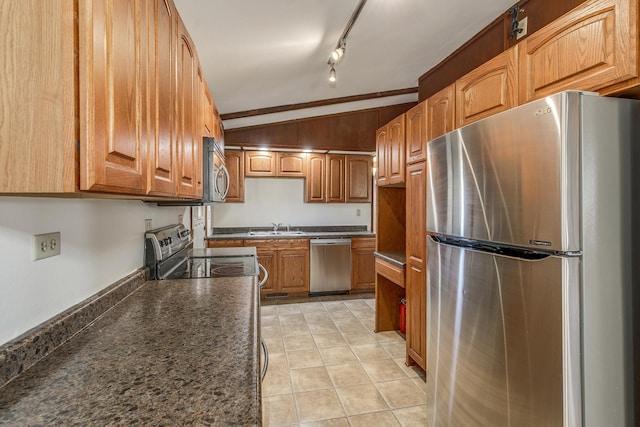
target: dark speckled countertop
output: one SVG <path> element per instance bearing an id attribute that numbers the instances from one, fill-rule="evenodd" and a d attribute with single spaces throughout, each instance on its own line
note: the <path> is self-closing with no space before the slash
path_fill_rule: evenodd
<path id="1" fill-rule="evenodd" d="M 149 281 L 90 325 L 35 365 L 0 389 L 0 425 L 205 425 L 244 426 L 261 425 L 261 405 L 259 371 L 259 305 L 257 285 L 253 277 L 232 278 Z"/>
<path id="2" fill-rule="evenodd" d="M 366 226 L 291 226 L 290 231 L 286 231 L 287 226 L 283 226 L 278 234 L 267 234 L 272 228 L 262 227 L 252 227 L 220 228 L 214 229 L 214 233 L 206 238 L 208 240 L 218 240 L 237 239 L 250 240 L 273 239 L 297 239 L 332 238 L 373 237 L 375 237 L 375 233 L 368 231 Z"/>

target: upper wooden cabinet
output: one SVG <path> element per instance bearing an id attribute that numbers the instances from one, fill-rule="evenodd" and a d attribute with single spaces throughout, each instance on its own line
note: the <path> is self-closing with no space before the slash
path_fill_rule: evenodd
<path id="1" fill-rule="evenodd" d="M 245 164 L 244 159 L 244 152 L 240 150 L 227 150 L 225 153 L 225 165 L 229 173 L 229 189 L 224 202 L 239 203 L 244 202 L 244 168 Z"/>
<path id="2" fill-rule="evenodd" d="M 151 135 L 151 142 L 149 146 L 149 186 L 147 190 L 149 195 L 157 195 L 172 196 L 176 194 L 176 159 L 175 142 L 177 134 L 174 119 L 174 105 L 176 93 L 175 73 L 177 23 L 176 12 L 171 3 L 163 0 L 151 4 L 149 24 L 150 31 L 149 70 L 150 80 L 149 85 L 150 117 L 149 128 Z"/>
<path id="3" fill-rule="evenodd" d="M 636 0 L 592 0 L 586 2 L 523 40 L 519 46 L 520 51 L 519 68 L 520 75 L 519 102 L 523 103 L 567 89 L 599 91 L 605 94 L 638 85 L 638 13 Z"/>
<path id="4" fill-rule="evenodd" d="M 517 106 L 518 70 L 517 66 L 518 54 L 517 45 L 492 59 L 456 81 L 455 85 L 456 97 L 456 127 L 460 127 L 491 115 Z"/>
<path id="5" fill-rule="evenodd" d="M 427 122 L 426 126 L 427 132 L 427 141 L 431 140 L 454 130 L 455 126 L 455 96 L 454 85 L 450 85 L 427 99 Z"/>
<path id="6" fill-rule="evenodd" d="M 146 194 L 147 148 L 150 142 L 143 117 L 147 116 L 147 61 L 138 59 L 147 57 L 148 39 L 147 23 L 150 11 L 143 8 L 139 2 L 82 2 L 78 3 L 80 100 L 80 168 L 80 189 L 85 190 L 140 194 Z"/>
<path id="7" fill-rule="evenodd" d="M 276 177 L 276 153 L 268 151 L 247 151 L 245 154 L 245 176 L 250 177 Z"/>
<path id="8" fill-rule="evenodd" d="M 245 176 L 250 177 L 293 177 L 304 178 L 306 169 L 306 154 L 297 152 L 254 151 L 247 151 L 245 155 Z"/>
<path id="9" fill-rule="evenodd" d="M 387 174 L 387 166 L 388 137 L 388 125 L 386 125 L 377 130 L 376 135 L 376 157 L 377 161 L 376 180 L 376 184 L 379 186 L 385 186 L 389 184 L 389 178 Z"/>
<path id="10" fill-rule="evenodd" d="M 372 200 L 372 157 L 369 155 L 346 155 L 345 178 L 345 201 L 348 203 L 370 203 Z"/>
<path id="11" fill-rule="evenodd" d="M 305 189 L 305 202 L 326 202 L 326 190 L 325 171 L 326 159 L 325 154 L 309 153 L 307 157 L 307 173 Z"/>
<path id="12" fill-rule="evenodd" d="M 326 157 L 326 193 L 327 191 L 326 200 L 328 202 L 345 202 L 345 155 L 327 154 Z"/>
<path id="13" fill-rule="evenodd" d="M 178 143 L 177 147 L 178 173 L 178 196 L 195 197 L 198 177 L 196 161 L 202 150 L 198 146 L 201 141 L 197 117 L 199 94 L 197 90 L 197 63 L 195 51 L 191 40 L 181 19 L 178 19 L 178 61 L 177 72 L 178 90 L 177 103 Z"/>
<path id="14" fill-rule="evenodd" d="M 11 111 L 10 126 L 0 126 L 0 166 L 3 171 L 0 193 L 51 194 L 84 192 L 118 194 L 146 199 L 177 196 L 197 199 L 201 134 L 198 122 L 201 112 L 201 92 L 206 85 L 198 76 L 197 54 L 171 0 L 136 2 L 121 0 L 91 2 L 15 0 L 0 9 L 0 24 L 4 40 L 11 40 L 11 51 L 20 53 L 20 61 L 11 55 L 1 57 L 0 110 Z"/>
<path id="15" fill-rule="evenodd" d="M 297 152 L 276 152 L 276 176 L 281 177 L 298 177 L 302 178 L 305 177 L 306 167 L 306 154 Z"/>
<path id="16" fill-rule="evenodd" d="M 305 202 L 356 203 L 369 203 L 372 199 L 372 157 L 368 155 L 352 155 L 322 154 L 310 153 L 307 157 L 307 165 Z"/>
<path id="17" fill-rule="evenodd" d="M 407 164 L 426 159 L 426 145 L 428 141 L 427 116 L 427 101 L 424 101 L 405 113 L 406 127 L 406 138 L 405 142 L 406 148 L 406 160 Z"/>
<path id="18" fill-rule="evenodd" d="M 384 126 L 378 130 L 376 137 L 377 151 L 377 186 L 404 186 L 405 180 L 405 114 L 402 114 L 389 122 Z"/>

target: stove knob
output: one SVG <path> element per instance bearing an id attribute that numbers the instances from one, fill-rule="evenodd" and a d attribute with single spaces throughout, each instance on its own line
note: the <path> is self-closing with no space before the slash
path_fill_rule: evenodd
<path id="1" fill-rule="evenodd" d="M 172 241 L 172 237 L 168 237 L 167 239 L 169 244 L 171 244 L 173 240 Z"/>
<path id="2" fill-rule="evenodd" d="M 170 238 L 165 238 L 164 240 L 163 238 L 163 242 L 165 246 L 167 246 L 171 243 Z"/>
<path id="3" fill-rule="evenodd" d="M 164 242 L 163 240 L 159 240 L 159 246 L 162 247 L 164 246 Z"/>

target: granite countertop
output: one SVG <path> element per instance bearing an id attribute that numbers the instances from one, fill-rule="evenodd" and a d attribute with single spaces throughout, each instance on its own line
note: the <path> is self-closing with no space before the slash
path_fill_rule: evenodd
<path id="1" fill-rule="evenodd" d="M 0 389 L 0 425 L 105 425 L 109 424 L 166 425 L 229 425 L 244 426 L 261 424 L 259 321 L 258 287 L 254 277 L 148 281 L 136 291 L 35 365 Z"/>
<path id="2" fill-rule="evenodd" d="M 244 227 L 220 229 L 214 231 L 214 233 L 206 238 L 208 240 L 217 240 L 240 239 L 246 240 L 259 239 L 290 239 L 333 238 L 370 237 L 376 237 L 374 232 L 366 230 L 366 226 L 307 226 L 299 227 L 291 227 L 291 232 L 282 231 L 278 234 L 264 234 L 271 229 L 263 227 Z M 252 234 L 255 232 L 259 234 Z"/>

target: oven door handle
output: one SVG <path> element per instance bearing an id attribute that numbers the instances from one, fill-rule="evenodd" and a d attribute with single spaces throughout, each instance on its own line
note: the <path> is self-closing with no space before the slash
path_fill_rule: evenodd
<path id="1" fill-rule="evenodd" d="M 266 375 L 268 368 L 269 361 L 269 357 L 267 345 L 263 338 L 261 338 L 261 346 L 264 353 L 263 366 L 262 364 L 261 373 L 261 381 L 263 381 Z"/>
<path id="2" fill-rule="evenodd" d="M 259 282 L 259 287 L 261 288 L 265 285 L 267 281 L 269 276 L 268 272 L 265 267 L 261 264 L 259 262 L 258 266 L 261 273 L 263 273 L 263 277 Z"/>

